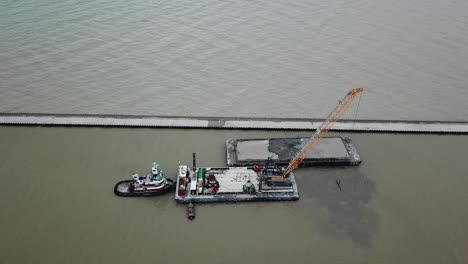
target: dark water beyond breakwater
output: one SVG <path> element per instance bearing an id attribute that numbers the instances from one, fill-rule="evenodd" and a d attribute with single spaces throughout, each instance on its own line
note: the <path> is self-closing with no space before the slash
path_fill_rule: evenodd
<path id="1" fill-rule="evenodd" d="M 334 263 L 465 263 L 468 259 L 466 251 L 468 212 L 465 207 L 468 202 L 466 187 L 468 183 L 466 156 L 467 136 L 367 134 L 350 134 L 364 162 L 359 167 L 317 168 L 302 168 L 297 171 L 301 199 L 297 202 L 202 205 L 197 207 L 197 219 L 190 223 L 186 218 L 186 207 L 177 205 L 171 195 L 161 197 L 134 199 L 116 197 L 112 192 L 113 184 L 135 172 L 142 173 L 156 160 L 169 175 L 175 175 L 178 162 L 191 164 L 191 152 L 197 152 L 199 166 L 220 166 L 224 164 L 224 141 L 229 138 L 291 137 L 308 136 L 311 132 L 215 130 L 144 129 L 33 127 L 0 127 L 0 172 L 3 182 L 0 194 L 0 256 L 3 263 L 127 263 L 135 261 L 179 263 L 202 259 L 207 263 L 237 263 L 245 261 L 260 263 L 301 263 L 307 261 Z M 341 180 L 343 191 L 338 190 L 335 182 Z"/>

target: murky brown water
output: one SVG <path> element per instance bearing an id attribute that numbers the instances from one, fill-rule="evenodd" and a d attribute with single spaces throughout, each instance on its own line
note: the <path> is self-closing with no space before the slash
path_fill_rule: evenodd
<path id="1" fill-rule="evenodd" d="M 121 198 L 114 195 L 112 189 L 117 181 L 129 177 L 132 172 L 144 173 L 155 159 L 167 173 L 174 175 L 178 161 L 191 164 L 191 152 L 197 152 L 199 165 L 224 165 L 224 141 L 229 138 L 293 137 L 310 135 L 310 132 L 212 130 L 137 129 L 0 127 L 0 172 L 3 182 L 0 194 L 0 263 L 188 263 L 310 263 L 466 263 L 468 259 L 466 248 L 468 244 L 468 209 L 466 146 L 468 146 L 468 136 L 365 134 L 351 134 L 352 138 L 364 161 L 359 167 L 319 168 L 301 168 L 297 172 L 301 198 L 298 202 L 246 203 L 206 205 L 197 206 L 197 218 L 193 223 L 186 220 L 186 207 L 176 204 L 172 195 L 149 198 Z M 339 191 L 335 183 L 336 179 L 341 179 L 344 191 Z"/>

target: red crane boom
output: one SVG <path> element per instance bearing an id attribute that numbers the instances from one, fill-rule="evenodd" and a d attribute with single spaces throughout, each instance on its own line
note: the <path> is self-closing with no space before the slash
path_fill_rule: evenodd
<path id="1" fill-rule="evenodd" d="M 287 168 L 283 174 L 283 178 L 288 178 L 291 172 L 293 172 L 301 163 L 309 152 L 329 130 L 344 113 L 346 109 L 350 106 L 355 97 L 362 92 L 365 88 L 357 88 L 349 91 L 345 97 L 339 101 L 339 103 L 327 117 L 326 119 L 309 140 L 295 156 L 290 162 Z"/>

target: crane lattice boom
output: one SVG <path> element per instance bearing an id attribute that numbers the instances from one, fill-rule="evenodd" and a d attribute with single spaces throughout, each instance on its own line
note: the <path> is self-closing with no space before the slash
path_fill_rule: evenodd
<path id="1" fill-rule="evenodd" d="M 351 89 L 347 94 L 327 117 L 323 124 L 318 128 L 314 134 L 290 162 L 287 168 L 283 174 L 283 178 L 289 177 L 290 173 L 294 171 L 301 163 L 309 152 L 318 142 L 329 130 L 343 114 L 348 107 L 349 107 L 356 96 L 361 93 L 365 89 L 361 88 Z"/>

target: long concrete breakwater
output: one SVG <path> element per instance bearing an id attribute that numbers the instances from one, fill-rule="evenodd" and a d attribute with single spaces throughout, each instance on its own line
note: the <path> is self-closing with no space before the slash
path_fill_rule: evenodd
<path id="1" fill-rule="evenodd" d="M 208 128 L 229 129 L 304 130 L 315 130 L 321 125 L 323 119 L 289 118 L 264 118 L 230 117 L 164 116 L 134 115 L 105 115 L 83 114 L 58 114 L 26 113 L 0 113 L 0 125 L 47 126 L 87 126 L 110 127 L 139 127 L 172 128 Z M 380 132 L 411 133 L 449 133 L 468 134 L 468 121 L 428 121 L 406 120 L 340 120 L 332 127 L 332 131 Z"/>

